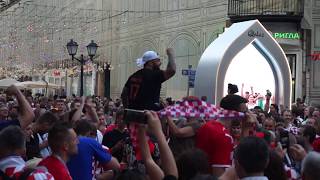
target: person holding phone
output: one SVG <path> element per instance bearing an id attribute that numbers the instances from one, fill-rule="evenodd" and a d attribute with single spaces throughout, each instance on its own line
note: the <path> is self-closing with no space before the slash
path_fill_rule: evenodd
<path id="1" fill-rule="evenodd" d="M 167 67 L 164 71 L 160 69 L 161 63 L 160 56 L 154 51 L 146 51 L 141 58 L 140 57 L 137 61 L 138 66 L 144 67 L 130 76 L 127 81 L 124 87 L 122 92 L 121 97 L 124 107 L 137 110 L 153 110 L 158 111 L 160 108 L 159 104 L 160 96 L 161 84 L 172 77 L 173 77 L 176 71 L 176 66 L 175 61 L 174 52 L 172 48 L 168 48 L 166 51 L 168 58 L 168 62 Z"/>

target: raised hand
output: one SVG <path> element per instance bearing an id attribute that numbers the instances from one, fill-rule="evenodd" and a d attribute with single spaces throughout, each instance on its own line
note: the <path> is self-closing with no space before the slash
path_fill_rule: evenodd
<path id="1" fill-rule="evenodd" d="M 168 48 L 167 47 L 166 52 L 168 56 L 173 56 L 174 55 L 174 51 L 173 48 Z"/>
<path id="2" fill-rule="evenodd" d="M 13 95 L 17 95 L 17 94 L 20 90 L 14 85 L 12 85 L 8 87 L 6 91 L 7 95 L 11 95 L 9 96 Z"/>

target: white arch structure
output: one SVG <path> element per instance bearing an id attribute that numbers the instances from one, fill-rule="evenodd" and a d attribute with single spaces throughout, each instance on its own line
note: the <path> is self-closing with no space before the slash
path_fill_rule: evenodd
<path id="1" fill-rule="evenodd" d="M 201 57 L 196 71 L 195 88 L 195 95 L 200 97 L 203 96 L 207 96 L 209 102 L 219 105 L 219 103 L 223 96 L 225 75 L 230 64 L 235 56 L 244 48 L 248 45 L 253 44 L 260 53 L 264 56 L 271 68 L 275 79 L 275 103 L 283 105 L 289 108 L 291 107 L 291 75 L 290 68 L 285 55 L 281 47 L 280 46 L 258 20 L 252 20 L 233 24 L 230 28 L 229 28 L 207 47 Z"/>

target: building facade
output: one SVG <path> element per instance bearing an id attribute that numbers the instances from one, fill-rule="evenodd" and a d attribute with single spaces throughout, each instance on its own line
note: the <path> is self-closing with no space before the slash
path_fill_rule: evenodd
<path id="1" fill-rule="evenodd" d="M 195 70 L 198 62 L 203 51 L 223 30 L 226 25 L 227 2 L 221 1 L 187 0 L 189 1 L 173 0 L 158 1 L 154 0 L 123 0 L 119 1 L 110 1 L 112 8 L 124 13 L 115 19 L 111 19 L 112 27 L 110 34 L 104 42 L 108 52 L 107 56 L 112 59 L 111 65 L 113 66 L 111 73 L 111 97 L 119 97 L 123 87 L 128 77 L 137 70 L 136 59 L 142 56 L 143 52 L 147 50 L 153 50 L 158 52 L 162 60 L 162 68 L 166 68 L 167 60 L 165 52 L 166 48 L 170 47 L 174 48 L 176 56 L 177 72 L 173 78 L 163 84 L 162 91 L 162 96 L 169 96 L 175 98 L 180 98 L 187 95 L 188 83 L 187 77 L 182 75 L 182 69 L 188 69 L 189 65 Z M 192 95 L 192 89 L 190 91 Z"/>
<path id="2" fill-rule="evenodd" d="M 307 72 L 306 77 L 307 85 L 306 93 L 307 91 L 307 97 L 309 97 L 309 102 L 312 104 L 320 104 L 320 79 L 319 81 L 320 75 L 320 55 L 319 57 L 320 51 L 320 0 L 314 0 L 309 2 L 308 10 L 311 14 L 311 18 L 312 20 L 310 24 L 310 29 L 311 29 L 308 34 L 310 38 L 311 44 L 311 53 L 315 56 L 311 56 L 307 62 Z"/>
<path id="3" fill-rule="evenodd" d="M 158 51 L 162 58 L 166 58 L 164 53 L 166 47 L 172 47 L 175 49 L 177 58 L 177 73 L 174 78 L 165 83 L 162 94 L 164 96 L 170 96 L 174 98 L 180 98 L 187 94 L 187 89 L 188 85 L 186 77 L 181 75 L 181 69 L 187 69 L 190 64 L 194 70 L 200 57 L 207 46 L 211 42 L 231 23 L 253 19 L 259 19 L 269 31 L 282 47 L 287 57 L 292 73 L 292 84 L 293 100 L 299 97 L 304 98 L 307 103 L 316 105 L 319 104 L 320 86 L 318 78 L 320 74 L 320 68 L 318 60 L 320 37 L 319 24 L 319 0 L 308 1 L 298 0 L 250 0 L 239 1 L 235 0 L 223 1 L 186 1 L 182 0 L 168 1 L 137 1 L 133 4 L 130 0 L 124 0 L 120 1 L 113 1 L 112 6 L 124 13 L 117 22 L 114 29 L 117 31 L 111 33 L 112 37 L 112 44 L 112 49 L 116 48 L 115 56 L 111 56 L 114 68 L 111 74 L 111 93 L 112 97 L 118 97 L 128 76 L 136 70 L 135 63 L 135 59 L 141 56 L 144 51 L 150 49 Z M 164 60 L 163 64 L 167 64 Z"/>

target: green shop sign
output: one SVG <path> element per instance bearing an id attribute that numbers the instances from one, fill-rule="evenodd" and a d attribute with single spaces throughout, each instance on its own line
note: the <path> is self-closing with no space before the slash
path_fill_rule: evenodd
<path id="1" fill-rule="evenodd" d="M 278 33 L 273 33 L 273 37 L 276 39 L 286 39 L 299 40 L 300 38 L 300 34 L 298 33 L 292 33 L 284 32 L 280 32 Z"/>

